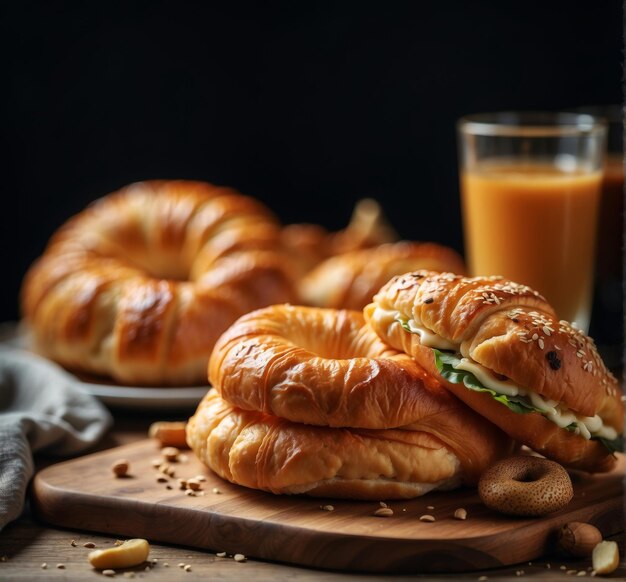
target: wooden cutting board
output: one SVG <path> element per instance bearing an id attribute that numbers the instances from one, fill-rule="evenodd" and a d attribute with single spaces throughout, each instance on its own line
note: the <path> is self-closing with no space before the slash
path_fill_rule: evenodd
<path id="1" fill-rule="evenodd" d="M 593 476 L 581 473 L 572 473 L 576 496 L 567 508 L 548 517 L 529 519 L 505 517 L 482 506 L 475 490 L 468 489 L 432 494 L 410 501 L 389 501 L 395 515 L 385 518 L 373 516 L 379 503 L 321 499 L 298 496 L 278 496 L 233 485 L 215 476 L 187 451 L 187 458 L 174 464 L 176 475 L 165 483 L 156 481 L 161 475 L 150 463 L 160 455 L 155 441 L 146 440 L 47 467 L 36 475 L 32 491 L 34 508 L 40 518 L 55 525 L 113 534 L 122 538 L 142 537 L 152 541 L 178 544 L 319 568 L 372 572 L 455 572 L 498 567 L 532 560 L 554 549 L 556 531 L 569 520 L 594 523 L 606 537 L 623 529 L 623 478 L 626 462 L 621 454 L 618 469 L 609 474 Z M 204 474 L 203 495 L 188 496 L 178 488 L 177 478 L 189 478 Z M 130 476 L 115 479 L 109 467 L 123 457 L 131 463 Z M 468 518 L 463 522 L 453 518 L 454 511 L 461 506 L 467 510 Z M 421 522 L 418 517 L 425 514 L 435 516 L 435 522 Z M 332 512 L 320 508 L 327 504 L 334 506 Z"/>

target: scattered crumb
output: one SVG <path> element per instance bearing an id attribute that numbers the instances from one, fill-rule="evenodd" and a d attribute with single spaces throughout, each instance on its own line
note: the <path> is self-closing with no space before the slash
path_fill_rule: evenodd
<path id="1" fill-rule="evenodd" d="M 47 569 L 47 563 L 43 562 L 45 563 L 42 563 L 40 567 L 42 568 L 40 569 Z"/>
<path id="2" fill-rule="evenodd" d="M 223 558 L 227 556 L 226 552 L 219 552 L 215 555 L 218 557 Z"/>
<path id="3" fill-rule="evenodd" d="M 125 459 L 121 459 L 116 461 L 112 464 L 111 469 L 114 474 L 116 478 L 124 477 L 127 475 L 130 467 L 129 461 Z"/>
<path id="4" fill-rule="evenodd" d="M 96 546 L 96 544 L 92 542 L 87 542 L 83 544 L 83 547 L 88 548 L 95 548 Z"/>
<path id="5" fill-rule="evenodd" d="M 58 563 L 56 566 L 57 569 L 65 569 L 66 565 L 62 563 Z"/>
<path id="6" fill-rule="evenodd" d="M 234 556 L 234 560 L 238 562 L 246 562 L 247 560 L 246 556 L 242 554 L 235 554 Z"/>
<path id="7" fill-rule="evenodd" d="M 103 576 L 114 577 L 117 571 L 110 569 L 106 569 L 102 571 Z"/>
<path id="8" fill-rule="evenodd" d="M 212 493 L 217 494 L 221 494 L 221 490 L 220 490 L 217 488 L 213 488 L 212 491 Z"/>
<path id="9" fill-rule="evenodd" d="M 435 508 L 434 506 L 430 505 L 426 507 L 428 508 L 426 509 L 430 510 L 434 510 Z"/>
<path id="10" fill-rule="evenodd" d="M 191 571 L 191 567 L 188 563 L 187 565 L 185 565 L 183 569 L 185 570 L 183 571 L 189 572 Z"/>
<path id="11" fill-rule="evenodd" d="M 379 503 L 381 507 L 385 508 L 389 506 L 385 503 L 386 502 L 381 501 Z"/>
<path id="12" fill-rule="evenodd" d="M 70 545 L 73 547 L 77 547 L 77 543 L 75 539 L 71 540 Z"/>
<path id="13" fill-rule="evenodd" d="M 320 506 L 321 509 L 329 512 L 334 511 L 334 506 L 330 505 L 322 505 L 324 506 Z"/>
<path id="14" fill-rule="evenodd" d="M 425 522 L 433 522 L 435 521 L 435 517 L 431 515 L 426 514 L 421 516 L 420 516 L 419 520 Z"/>
<path id="15" fill-rule="evenodd" d="M 162 456 L 164 457 L 166 461 L 170 462 L 174 462 L 178 461 L 180 452 L 178 448 L 174 447 L 164 447 L 161 451 Z"/>

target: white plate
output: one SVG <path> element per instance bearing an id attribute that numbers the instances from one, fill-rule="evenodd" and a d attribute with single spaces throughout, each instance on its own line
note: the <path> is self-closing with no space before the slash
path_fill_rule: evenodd
<path id="1" fill-rule="evenodd" d="M 194 409 L 209 389 L 209 385 L 176 388 L 168 387 L 145 387 L 125 386 L 114 384 L 108 384 L 97 381 L 87 380 L 69 372 L 79 386 L 111 407 L 149 410 L 178 409 Z M 7 323 L 0 326 L 0 345 L 18 349 L 28 351 L 28 333 L 20 325 L 13 323 Z"/>
<path id="2" fill-rule="evenodd" d="M 177 388 L 163 388 L 135 387 L 89 383 L 77 379 L 77 381 L 84 389 L 107 405 L 114 407 L 141 409 L 150 409 L 154 410 L 171 409 L 195 408 L 208 390 L 209 386 L 204 386 Z"/>

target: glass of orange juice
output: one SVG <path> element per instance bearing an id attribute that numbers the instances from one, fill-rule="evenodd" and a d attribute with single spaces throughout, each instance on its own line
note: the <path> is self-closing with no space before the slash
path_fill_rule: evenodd
<path id="1" fill-rule="evenodd" d="M 538 290 L 552 304 L 560 318 L 573 322 L 584 331 L 589 330 L 593 285 L 596 232 L 606 146 L 606 123 L 603 119 L 586 114 L 522 112 L 503 112 L 468 116 L 459 120 L 460 172 L 463 224 L 466 256 L 472 275 L 500 275 Z"/>

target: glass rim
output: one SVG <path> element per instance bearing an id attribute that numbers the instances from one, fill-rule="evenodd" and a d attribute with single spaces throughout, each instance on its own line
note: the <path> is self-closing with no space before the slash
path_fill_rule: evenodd
<path id="1" fill-rule="evenodd" d="M 586 113 L 533 111 L 504 111 L 498 112 L 472 114 L 461 117 L 457 123 L 458 130 L 462 133 L 479 136 L 512 137 L 564 137 L 601 136 L 606 134 L 608 122 L 604 117 L 596 116 Z"/>

